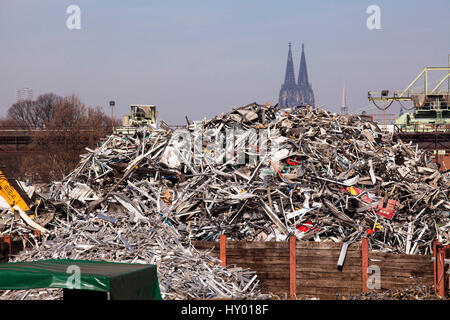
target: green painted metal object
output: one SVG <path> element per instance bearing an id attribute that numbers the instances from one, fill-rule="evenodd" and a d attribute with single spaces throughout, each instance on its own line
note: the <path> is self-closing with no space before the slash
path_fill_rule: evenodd
<path id="1" fill-rule="evenodd" d="M 445 94 L 439 95 L 413 95 L 412 99 L 415 108 L 413 112 L 403 114 L 396 119 L 395 123 L 401 132 L 446 132 L 450 131 L 450 96 Z"/>
<path id="2" fill-rule="evenodd" d="M 105 292 L 110 292 L 110 300 L 162 300 L 160 292 L 156 265 L 119 263 L 83 260 L 57 259 L 45 260 L 27 262 L 5 263 L 0 263 L 0 289 L 5 290 L 23 290 L 41 288 L 56 288 L 90 290 Z"/>

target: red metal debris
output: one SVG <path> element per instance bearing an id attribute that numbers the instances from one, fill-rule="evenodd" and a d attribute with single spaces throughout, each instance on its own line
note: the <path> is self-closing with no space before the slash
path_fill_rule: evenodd
<path id="1" fill-rule="evenodd" d="M 385 206 L 384 205 L 385 201 L 383 196 L 378 205 L 374 208 L 374 212 L 381 216 L 382 216 L 388 219 L 392 219 L 397 211 L 399 205 L 398 201 L 392 199 L 388 199 Z M 371 198 L 375 196 L 374 195 L 352 186 L 353 187 L 348 187 L 339 190 L 349 192 L 355 196 L 364 193 L 360 198 L 363 202 L 369 204 L 375 201 Z"/>

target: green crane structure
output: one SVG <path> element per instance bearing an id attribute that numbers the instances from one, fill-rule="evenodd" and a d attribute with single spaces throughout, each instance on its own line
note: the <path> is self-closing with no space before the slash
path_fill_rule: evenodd
<path id="1" fill-rule="evenodd" d="M 389 90 L 383 90 L 380 92 L 368 92 L 368 99 L 373 103 L 375 107 L 384 112 L 396 101 L 402 105 L 402 110 L 406 112 L 400 114 L 395 121 L 395 129 L 393 139 L 396 140 L 399 138 L 403 141 L 407 142 L 411 141 L 418 144 L 420 148 L 427 150 L 432 150 L 435 154 L 435 161 L 443 171 L 450 169 L 450 158 L 446 155 L 450 149 L 450 66 L 448 67 L 425 67 L 413 81 L 403 91 L 395 91 L 390 94 Z M 447 72 L 437 83 L 434 87 L 430 85 L 430 73 Z M 423 79 L 424 88 L 416 91 L 411 88 L 421 79 Z M 412 102 L 412 106 L 407 108 L 401 102 Z M 449 84 L 447 88 L 442 88 L 447 79 Z"/>
<path id="2" fill-rule="evenodd" d="M 380 92 L 368 92 L 368 97 L 378 109 L 384 111 L 389 108 L 394 101 L 402 102 L 409 101 L 413 101 L 413 108 L 402 108 L 412 112 L 405 112 L 396 119 L 395 123 L 398 130 L 402 132 L 446 132 L 450 130 L 450 92 L 447 88 L 439 90 L 450 75 L 450 67 L 425 67 L 419 75 L 402 91 L 395 91 L 389 96 L 389 90 L 383 90 Z M 429 82 L 429 73 L 437 71 L 447 71 L 447 73 L 432 89 Z M 416 90 L 410 89 L 423 77 L 424 85 L 424 89 Z M 378 105 L 382 102 L 383 106 Z"/>

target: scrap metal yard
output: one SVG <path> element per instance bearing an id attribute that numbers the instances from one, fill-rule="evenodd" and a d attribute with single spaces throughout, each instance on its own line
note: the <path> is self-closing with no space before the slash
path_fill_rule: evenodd
<path id="1" fill-rule="evenodd" d="M 25 242 L 25 248 L 11 258 L 10 262 L 56 259 L 67 259 L 152 264 L 157 266 L 162 299 L 229 299 L 342 298 L 350 299 L 370 290 L 406 289 L 419 285 L 433 293 L 435 271 L 437 242 L 444 247 L 450 243 L 450 224 L 447 175 L 438 170 L 429 153 L 401 140 L 393 143 L 392 135 L 380 130 L 377 124 L 354 115 L 339 115 L 308 106 L 292 109 L 253 103 L 200 122 L 195 122 L 178 129 L 142 127 L 130 135 L 110 134 L 94 149 L 87 149 L 76 168 L 61 181 L 31 192 L 30 197 L 36 197 L 53 212 L 33 219 L 39 226 L 39 238 L 31 231 L 33 226 L 5 211 L 2 216 L 3 236 L 13 232 Z M 7 291 L 0 296 L 4 299 L 52 299 L 61 298 L 62 291 L 43 289 L 37 292 Z M 381 286 L 367 286 L 369 273 L 363 271 L 374 263 L 381 274 Z M 225 250 L 227 239 L 242 251 L 229 249 L 225 254 L 210 252 L 213 248 Z M 289 249 L 289 242 L 294 242 L 294 249 Z"/>
<path id="2" fill-rule="evenodd" d="M 446 304 L 450 296 L 450 89 L 449 0 L 379 1 L 260 1 L 94 1 L 80 0 L 62 1 L 0 0 L 0 257 L 0 300 L 12 305 L 20 301 L 76 302 L 64 311 L 115 313 L 113 300 L 142 300 L 144 316 L 161 314 L 167 319 L 280 319 L 283 311 L 289 318 L 324 316 L 380 314 L 380 306 L 367 307 L 374 301 L 409 301 L 400 312 L 413 311 L 411 301 L 423 300 Z M 47 308 L 41 314 L 35 306 L 31 308 L 9 308 L 16 314 L 62 315 Z M 117 311 L 137 314 L 137 309 L 119 306 Z M 367 305 L 363 314 L 354 311 L 354 304 Z M 322 307 L 327 300 L 339 306 Z"/>

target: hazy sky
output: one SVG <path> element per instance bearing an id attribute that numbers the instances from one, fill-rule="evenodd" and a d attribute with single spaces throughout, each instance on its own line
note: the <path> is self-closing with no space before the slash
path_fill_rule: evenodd
<path id="1" fill-rule="evenodd" d="M 408 1 L 349 0 L 345 1 L 291 1 L 243 0 L 214 1 L 74 0 L 0 0 L 0 116 L 4 116 L 10 105 L 14 102 L 16 89 L 26 86 L 33 88 L 35 96 L 48 92 L 64 95 L 75 93 L 89 106 L 101 105 L 110 114 L 108 100 L 116 99 L 115 115 L 127 114 L 129 103 L 157 104 L 161 118 L 172 124 L 183 124 L 185 114 L 192 120 L 215 115 L 254 101 L 276 103 L 286 67 L 288 44 L 291 41 L 297 77 L 302 41 L 305 45 L 308 71 L 315 95 L 316 105 L 324 105 L 327 110 L 338 111 L 341 101 L 342 87 L 345 83 L 350 111 L 368 106 L 367 90 L 402 89 L 426 66 L 447 66 L 450 49 L 450 0 Z M 74 4 L 81 8 L 81 30 L 70 30 L 66 27 L 67 7 Z M 370 30 L 366 27 L 367 7 L 374 4 L 381 8 L 381 30 Z"/>

